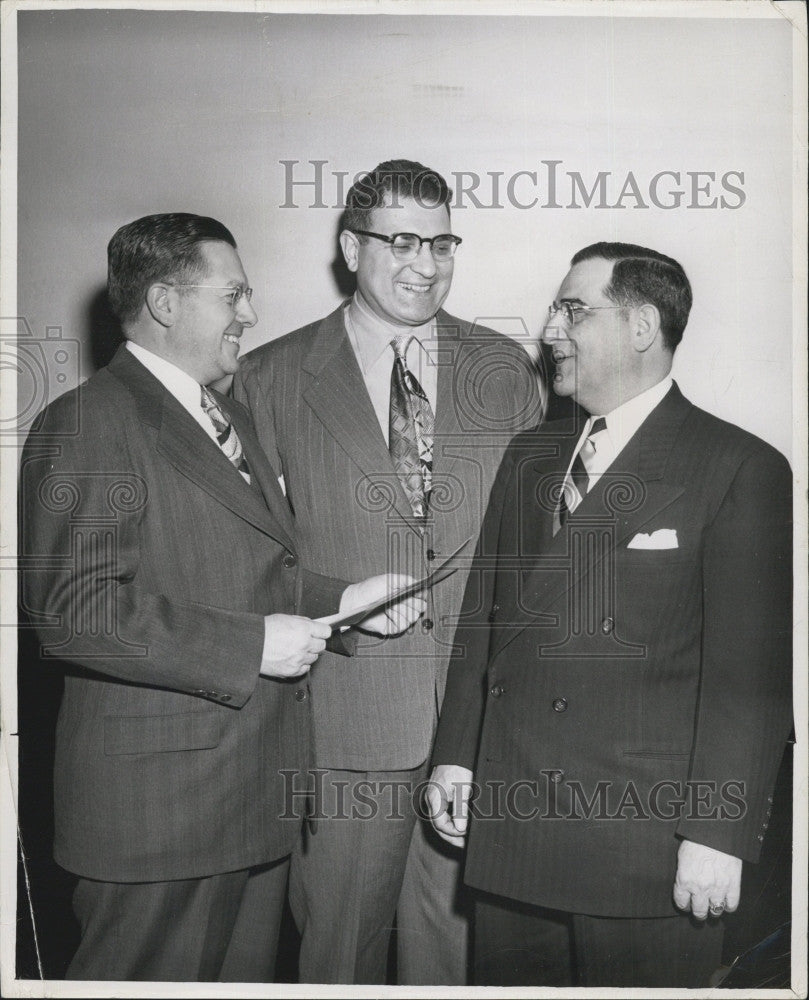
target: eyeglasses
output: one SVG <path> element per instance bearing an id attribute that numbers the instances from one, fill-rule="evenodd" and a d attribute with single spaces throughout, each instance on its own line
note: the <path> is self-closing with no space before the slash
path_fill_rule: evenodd
<path id="1" fill-rule="evenodd" d="M 571 302 L 566 300 L 561 302 L 553 302 L 548 308 L 548 317 L 547 322 L 553 319 L 556 314 L 561 312 L 564 325 L 568 327 L 572 327 L 582 320 L 585 314 L 593 311 L 619 309 L 624 307 L 620 305 L 606 306 L 592 306 L 584 304 Z"/>
<path id="2" fill-rule="evenodd" d="M 249 287 L 234 286 L 214 286 L 198 284 L 186 284 L 175 284 L 171 287 L 186 288 L 204 288 L 227 291 L 229 295 L 225 297 L 229 302 L 231 308 L 235 311 L 243 297 L 250 304 L 252 297 L 253 289 Z"/>
<path id="3" fill-rule="evenodd" d="M 427 244 L 430 248 L 433 259 L 440 262 L 447 261 L 454 256 L 457 247 L 463 240 L 451 234 L 441 234 L 431 238 L 423 238 L 413 233 L 396 233 L 390 236 L 362 230 L 351 230 L 356 235 L 369 236 L 389 244 L 394 255 L 398 260 L 407 261 L 415 259 L 419 255 L 422 244 Z"/>

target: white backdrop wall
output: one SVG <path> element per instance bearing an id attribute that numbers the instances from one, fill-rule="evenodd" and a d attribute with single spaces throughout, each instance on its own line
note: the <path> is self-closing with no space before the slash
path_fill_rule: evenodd
<path id="1" fill-rule="evenodd" d="M 696 302 L 674 372 L 691 400 L 759 434 L 791 457 L 792 267 L 792 89 L 791 26 L 782 19 L 326 15 L 63 9 L 19 14 L 18 310 L 38 338 L 53 325 L 82 345 L 78 373 L 85 378 L 96 366 L 88 340 L 106 271 L 105 245 L 117 226 L 147 213 L 179 210 L 214 215 L 234 231 L 252 285 L 260 323 L 244 337 L 247 349 L 327 313 L 342 298 L 331 268 L 336 250 L 338 173 L 351 177 L 385 159 L 404 155 L 437 168 L 457 190 L 480 178 L 476 202 L 468 193 L 456 196 L 452 230 L 463 237 L 447 308 L 466 318 L 480 317 L 511 334 L 536 332 L 574 251 L 598 239 L 623 240 L 652 246 L 681 260 L 691 278 Z M 314 178 L 313 160 L 323 161 L 323 208 L 313 187 L 287 183 Z M 579 191 L 571 208 L 573 174 L 595 193 L 589 208 Z M 547 162 L 556 161 L 557 199 L 550 198 Z M 648 187 L 661 170 L 680 174 L 661 178 L 654 205 Z"/>

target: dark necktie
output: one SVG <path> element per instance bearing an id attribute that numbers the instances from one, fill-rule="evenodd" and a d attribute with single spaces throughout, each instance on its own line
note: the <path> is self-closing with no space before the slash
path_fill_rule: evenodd
<path id="1" fill-rule="evenodd" d="M 432 458 L 434 427 L 434 415 L 428 400 L 419 382 L 407 367 L 405 356 L 412 335 L 400 334 L 391 341 L 395 356 L 392 370 L 389 417 L 389 450 L 395 468 L 410 502 L 414 516 L 418 518 L 426 517 L 432 478 Z"/>
<path id="2" fill-rule="evenodd" d="M 249 483 L 250 479 L 250 469 L 243 451 L 242 445 L 235 429 L 230 421 L 225 415 L 211 393 L 203 386 L 201 390 L 201 405 L 213 424 L 219 445 L 228 459 Z"/>
<path id="3" fill-rule="evenodd" d="M 596 417 L 581 447 L 577 452 L 571 467 L 569 479 L 565 483 L 560 495 L 559 506 L 559 520 L 560 526 L 564 524 L 568 516 L 578 505 L 589 490 L 589 476 L 587 465 L 595 455 L 597 446 L 594 438 L 606 429 L 606 422 L 604 417 Z"/>

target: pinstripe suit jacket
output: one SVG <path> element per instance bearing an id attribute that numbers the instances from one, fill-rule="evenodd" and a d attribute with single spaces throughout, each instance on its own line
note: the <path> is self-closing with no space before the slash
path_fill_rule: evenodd
<path id="1" fill-rule="evenodd" d="M 85 877 L 110 881 L 153 881 L 200 877 L 268 862 L 290 852 L 301 825 L 292 815 L 285 820 L 284 782 L 278 768 L 306 768 L 310 741 L 309 708 L 304 684 L 259 677 L 266 613 L 324 614 L 335 610 L 342 585 L 301 569 L 289 508 L 240 404 L 218 397 L 243 442 L 254 482 L 249 486 L 206 433 L 124 346 L 106 369 L 47 407 L 23 452 L 20 495 L 23 604 L 50 656 L 66 661 L 65 690 L 58 721 L 55 774 L 55 857 L 63 867 Z"/>
<path id="2" fill-rule="evenodd" d="M 492 493 L 456 639 L 460 656 L 452 663 L 433 761 L 470 767 L 483 791 L 470 829 L 465 878 L 477 888 L 546 907 L 605 916 L 654 917 L 675 913 L 672 897 L 679 836 L 755 862 L 767 829 L 771 791 L 790 727 L 791 477 L 785 458 L 758 438 L 691 405 L 674 386 L 554 538 L 552 486 L 562 481 L 581 430 L 560 422 L 515 438 L 503 462 Z M 658 547 L 641 547 L 642 538 L 665 530 Z"/>
<path id="3" fill-rule="evenodd" d="M 345 330 L 341 307 L 328 317 L 260 347 L 243 360 L 233 391 L 250 409 L 261 444 L 284 475 L 295 516 L 297 538 L 303 559 L 315 558 L 322 570 L 351 580 L 390 569 L 419 576 L 466 539 L 477 535 L 494 475 L 509 439 L 519 429 L 537 425 L 540 413 L 538 382 L 534 366 L 523 349 L 511 339 L 438 312 L 435 351 L 439 363 L 430 521 L 423 537 L 413 520 L 407 499 L 392 466 L 385 441 Z M 428 758 L 453 635 L 469 565 L 433 588 L 424 620 L 398 638 L 361 640 L 350 663 L 325 653 L 311 673 L 316 765 L 361 770 L 392 770 L 416 767 Z"/>

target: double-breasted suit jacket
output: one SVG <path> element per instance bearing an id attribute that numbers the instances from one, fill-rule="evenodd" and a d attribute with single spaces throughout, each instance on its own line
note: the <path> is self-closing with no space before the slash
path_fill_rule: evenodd
<path id="1" fill-rule="evenodd" d="M 25 447 L 21 472 L 22 600 L 48 655 L 66 661 L 65 690 L 58 721 L 55 773 L 55 858 L 62 866 L 84 877 L 109 881 L 158 881 L 200 877 L 261 864 L 290 853 L 300 824 L 291 814 L 279 768 L 302 769 L 308 765 L 310 722 L 305 683 L 260 678 L 265 615 L 281 612 L 315 616 L 335 611 L 343 585 L 302 569 L 289 508 L 240 404 L 217 396 L 239 434 L 253 475 L 250 486 L 172 394 L 123 346 L 108 367 L 47 407 Z"/>
<path id="2" fill-rule="evenodd" d="M 554 502 L 581 430 L 561 423 L 518 436 L 508 450 L 495 485 L 466 595 L 433 760 L 470 767 L 481 790 L 469 837 L 465 880 L 480 889 L 554 909 L 608 916 L 661 916 L 674 912 L 671 896 L 681 836 L 754 862 L 764 838 L 775 777 L 790 726 L 791 476 L 784 458 L 763 441 L 691 405 L 674 386 L 555 536 Z"/>
<path id="3" fill-rule="evenodd" d="M 342 306 L 328 317 L 260 347 L 245 358 L 233 385 L 236 397 L 248 403 L 261 444 L 283 475 L 295 515 L 298 544 L 304 560 L 315 558 L 322 571 L 350 578 L 388 570 L 421 576 L 478 531 L 493 478 L 506 445 L 515 431 L 539 423 L 540 397 L 533 362 L 518 344 L 504 336 L 438 312 L 436 341 L 426 346 L 439 366 L 433 454 L 433 487 L 426 529 L 421 533 L 395 470 L 344 325 Z M 433 588 L 425 615 L 408 633 L 396 638 L 360 640 L 350 663 L 324 653 L 311 674 L 316 765 L 357 770 L 392 770 L 416 767 L 428 759 L 438 705 L 442 696 L 453 631 L 475 540 L 469 543 L 466 566 Z"/>

